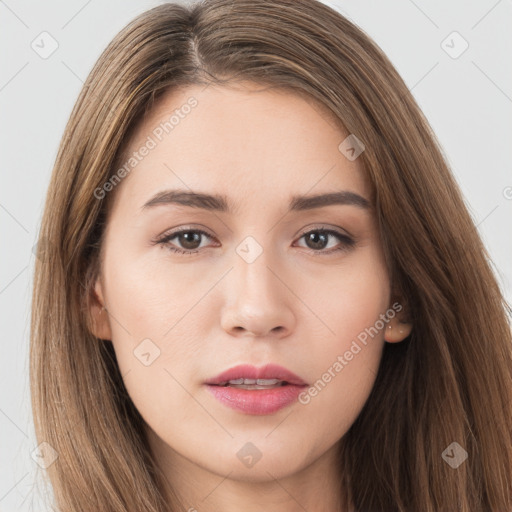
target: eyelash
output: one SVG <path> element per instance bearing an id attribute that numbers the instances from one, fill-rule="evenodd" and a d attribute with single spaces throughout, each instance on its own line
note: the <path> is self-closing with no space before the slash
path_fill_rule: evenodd
<path id="1" fill-rule="evenodd" d="M 323 228 L 317 228 L 305 232 L 298 238 L 300 239 L 311 233 L 318 233 L 332 235 L 338 238 L 342 243 L 341 247 L 335 249 L 331 249 L 327 251 L 323 250 L 319 250 L 307 249 L 307 252 L 315 256 L 320 255 L 329 255 L 343 251 L 347 251 L 355 245 L 356 241 L 344 234 L 335 230 Z M 188 250 L 178 248 L 169 244 L 172 239 L 183 233 L 195 233 L 203 235 L 209 238 L 213 238 L 210 234 L 203 230 L 199 229 L 183 229 L 163 236 L 160 240 L 156 240 L 152 243 L 162 245 L 171 251 L 180 254 L 187 255 L 191 255 L 199 252 L 202 249 Z"/>

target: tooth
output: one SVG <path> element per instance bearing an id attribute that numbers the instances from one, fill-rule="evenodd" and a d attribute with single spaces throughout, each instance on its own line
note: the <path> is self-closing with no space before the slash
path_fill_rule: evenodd
<path id="1" fill-rule="evenodd" d="M 262 386 L 274 386 L 278 384 L 282 384 L 282 381 L 278 379 L 254 379 L 240 378 L 238 379 L 233 379 L 226 382 L 219 384 L 224 386 L 228 385 L 239 386 L 237 385 L 249 386 L 253 385 Z"/>
<path id="2" fill-rule="evenodd" d="M 233 388 L 238 389 L 257 390 L 265 390 L 274 389 L 280 386 L 267 386 L 249 385 L 241 385 L 237 386 L 232 386 Z"/>
<path id="3" fill-rule="evenodd" d="M 280 382 L 282 382 L 278 379 L 257 379 L 256 383 L 258 384 L 256 385 L 274 385 Z"/>

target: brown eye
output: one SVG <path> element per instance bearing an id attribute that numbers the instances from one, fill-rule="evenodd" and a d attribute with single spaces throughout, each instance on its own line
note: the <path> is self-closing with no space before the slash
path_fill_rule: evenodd
<path id="1" fill-rule="evenodd" d="M 344 234 L 333 230 L 320 228 L 318 229 L 311 230 L 303 234 L 300 238 L 304 238 L 308 248 L 310 248 L 312 253 L 329 254 L 343 250 L 347 250 L 355 245 L 355 240 Z M 341 246 L 327 251 L 323 250 L 329 245 L 329 238 L 333 237 L 337 238 L 341 242 Z"/>
<path id="2" fill-rule="evenodd" d="M 157 242 L 165 246 L 169 249 L 174 252 L 185 254 L 190 254 L 199 252 L 199 248 L 202 240 L 200 239 L 204 236 L 212 238 L 207 232 L 197 229 L 186 229 L 177 231 L 164 236 L 164 237 Z M 174 243 L 172 245 L 170 241 L 175 239 L 177 239 L 177 243 L 182 247 L 176 247 Z"/>
<path id="3" fill-rule="evenodd" d="M 177 238 L 184 249 L 188 250 L 193 249 L 197 249 L 200 244 L 202 235 L 196 232 L 190 231 L 184 231 L 186 232 L 181 232 L 175 235 L 173 238 Z"/>

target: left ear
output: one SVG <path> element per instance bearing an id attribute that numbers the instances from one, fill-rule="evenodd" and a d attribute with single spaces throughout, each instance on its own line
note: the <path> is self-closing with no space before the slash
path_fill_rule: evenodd
<path id="1" fill-rule="evenodd" d="M 396 313 L 395 317 L 389 320 L 384 330 L 384 341 L 391 343 L 395 343 L 400 342 L 410 335 L 413 326 L 411 321 L 406 318 L 406 313 L 402 310 Z"/>

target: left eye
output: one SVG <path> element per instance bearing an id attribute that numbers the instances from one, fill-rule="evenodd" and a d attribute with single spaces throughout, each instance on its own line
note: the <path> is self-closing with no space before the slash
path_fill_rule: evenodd
<path id="1" fill-rule="evenodd" d="M 312 244 L 313 248 L 309 247 L 309 251 L 313 253 L 328 254 L 349 249 L 355 245 L 355 241 L 347 235 L 330 229 L 318 228 L 306 232 L 299 237 L 299 240 L 305 238 L 307 244 Z M 202 236 L 212 239 L 213 237 L 203 230 L 197 229 L 184 229 L 166 235 L 155 243 L 165 245 L 171 251 L 182 254 L 191 254 L 199 252 L 198 243 L 200 244 Z M 328 245 L 327 241 L 331 237 L 335 237 L 341 242 L 340 247 L 335 248 L 328 251 L 323 250 Z M 169 242 L 176 238 L 180 242 L 182 248 L 177 247 Z"/>
<path id="2" fill-rule="evenodd" d="M 343 233 L 330 229 L 320 228 L 311 230 L 303 234 L 299 239 L 305 238 L 306 242 L 312 244 L 314 248 L 308 247 L 313 253 L 318 253 L 327 255 L 335 252 L 348 250 L 355 245 L 355 240 Z M 339 246 L 327 251 L 319 251 L 319 249 L 324 249 L 323 244 L 330 236 L 338 239 L 341 242 Z M 319 245 L 323 247 L 318 247 Z"/>

